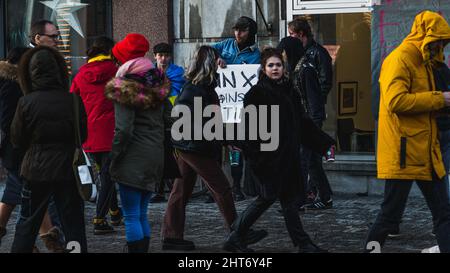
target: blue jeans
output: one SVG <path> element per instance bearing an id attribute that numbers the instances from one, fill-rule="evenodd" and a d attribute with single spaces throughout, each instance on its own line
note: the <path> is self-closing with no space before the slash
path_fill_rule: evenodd
<path id="1" fill-rule="evenodd" d="M 18 171 L 19 170 L 8 169 L 8 173 L 6 182 L 6 186 L 2 197 L 1 202 L 10 205 L 14 205 L 14 206 L 22 204 L 21 203 L 21 195 L 22 191 L 23 183 L 19 176 Z"/>
<path id="2" fill-rule="evenodd" d="M 449 175 L 450 163 L 450 130 L 446 130 L 444 131 L 440 131 L 440 143 L 441 151 L 447 175 Z M 445 180 L 449 189 L 449 196 L 450 194 L 450 188 L 448 176 L 445 179 Z"/>
<path id="3" fill-rule="evenodd" d="M 119 189 L 125 225 L 126 237 L 127 242 L 132 242 L 140 240 L 146 237 L 150 237 L 151 231 L 150 225 L 147 216 L 148 205 L 152 194 L 151 192 L 146 191 L 124 185 L 119 183 Z"/>

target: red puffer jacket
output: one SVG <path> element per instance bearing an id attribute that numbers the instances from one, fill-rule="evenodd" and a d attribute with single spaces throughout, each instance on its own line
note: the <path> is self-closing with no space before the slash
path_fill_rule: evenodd
<path id="1" fill-rule="evenodd" d="M 79 72 L 74 79 L 71 88 L 71 92 L 77 93 L 82 99 L 86 110 L 88 121 L 88 137 L 86 141 L 83 145 L 84 150 L 90 153 L 111 151 L 115 125 L 114 112 L 114 107 L 112 102 L 106 99 L 104 92 L 106 83 L 114 77 L 118 69 L 112 61 L 107 60 L 105 61 L 97 61 L 85 64 L 81 67 Z"/>

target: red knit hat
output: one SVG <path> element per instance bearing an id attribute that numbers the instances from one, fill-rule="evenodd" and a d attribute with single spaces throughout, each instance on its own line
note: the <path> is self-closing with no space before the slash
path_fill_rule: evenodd
<path id="1" fill-rule="evenodd" d="M 112 52 L 115 58 L 122 64 L 126 63 L 128 61 L 139 57 L 143 57 L 148 52 L 150 48 L 150 44 L 146 38 L 143 35 L 135 33 L 130 33 L 121 41 L 120 41 L 113 47 Z"/>

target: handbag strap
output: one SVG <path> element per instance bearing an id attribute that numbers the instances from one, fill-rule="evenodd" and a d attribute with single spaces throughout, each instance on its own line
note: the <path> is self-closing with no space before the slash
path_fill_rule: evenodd
<path id="1" fill-rule="evenodd" d="M 79 102 L 78 95 L 77 95 L 74 93 L 72 93 L 73 102 L 74 118 L 74 127 L 75 139 L 75 143 L 77 147 L 81 147 L 80 124 L 79 119 L 79 111 L 80 113 L 79 106 Z"/>

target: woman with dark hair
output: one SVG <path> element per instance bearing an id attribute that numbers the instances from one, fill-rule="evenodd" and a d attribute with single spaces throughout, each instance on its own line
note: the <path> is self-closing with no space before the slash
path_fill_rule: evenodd
<path id="1" fill-rule="evenodd" d="M 217 140 L 206 140 L 204 135 L 200 140 L 194 140 L 194 129 L 203 126 L 209 121 L 203 117 L 202 124 L 198 124 L 193 118 L 197 115 L 201 116 L 206 107 L 215 107 L 214 115 L 220 115 L 220 105 L 218 96 L 215 90 L 218 80 L 217 75 L 218 61 L 220 56 L 217 50 L 208 46 L 202 46 L 198 50 L 186 75 L 188 81 L 175 101 L 175 110 L 189 107 L 191 117 L 191 132 L 187 132 L 189 139 L 175 139 L 172 131 L 173 145 L 177 155 L 178 164 L 182 177 L 175 180 L 168 202 L 168 206 L 166 210 L 162 229 L 163 245 L 163 250 L 192 250 L 196 248 L 192 241 L 184 240 L 185 208 L 195 185 L 197 174 L 201 177 L 212 195 L 225 221 L 226 228 L 230 231 L 231 225 L 237 216 L 233 200 L 230 184 L 217 159 L 221 156 L 222 143 Z M 264 231 L 250 233 L 247 239 L 252 243 L 256 243 L 268 234 Z M 194 100 L 200 100 L 203 105 L 199 108 L 195 107 Z M 187 134 L 183 131 L 182 135 Z"/>
<path id="2" fill-rule="evenodd" d="M 67 69 L 64 59 L 56 50 L 42 45 L 28 51 L 21 60 L 19 67 L 19 82 L 24 95 L 19 101 L 11 127 L 11 141 L 14 146 L 25 151 L 20 172 L 23 182 L 21 217 L 16 227 L 16 231 L 12 247 L 12 252 L 32 252 L 38 230 L 48 206 L 50 197 L 53 197 L 61 222 L 63 231 L 67 242 L 75 241 L 79 243 L 81 252 L 87 252 L 84 218 L 84 204 L 78 192 L 72 167 L 73 158 L 76 145 L 75 140 L 74 123 L 77 118 L 80 122 L 80 134 L 83 142 L 86 137 L 86 116 L 84 107 L 80 99 L 80 116 L 74 116 L 74 97 L 68 92 L 69 86 L 69 81 Z"/>
<path id="3" fill-rule="evenodd" d="M 107 223 L 106 216 L 109 210 L 111 217 L 111 224 L 116 226 L 121 224 L 121 212 L 118 206 L 117 194 L 114 183 L 111 180 L 109 172 L 110 158 L 110 154 L 112 147 L 112 141 L 114 134 L 114 107 L 112 102 L 106 98 L 104 94 L 106 85 L 115 75 L 117 71 L 117 67 L 111 57 L 111 51 L 114 45 L 114 41 L 106 37 L 98 37 L 94 42 L 91 48 L 87 51 L 88 59 L 88 63 L 82 66 L 73 81 L 71 91 L 79 95 L 82 99 L 87 112 L 88 124 L 88 137 L 86 141 L 83 145 L 83 149 L 93 158 L 100 170 L 100 189 L 97 201 L 96 215 L 93 220 L 95 235 L 105 234 L 114 232 L 114 229 Z"/>
<path id="4" fill-rule="evenodd" d="M 223 246 L 225 250 L 233 252 L 253 252 L 248 247 L 244 239 L 249 229 L 266 210 L 279 198 L 287 229 L 294 245 L 298 247 L 300 252 L 325 252 L 320 248 L 316 246 L 304 230 L 298 212 L 297 201 L 299 196 L 305 190 L 302 182 L 300 145 L 304 144 L 314 150 L 322 153 L 333 144 L 334 140 L 319 129 L 305 114 L 298 94 L 294 89 L 292 84 L 287 77 L 285 67 L 282 58 L 282 53 L 275 49 L 270 48 L 263 51 L 261 61 L 262 68 L 259 81 L 244 97 L 244 107 L 251 105 L 257 109 L 261 106 L 270 106 L 271 111 L 268 115 L 267 121 L 272 120 L 269 116 L 273 110 L 272 106 L 278 106 L 279 116 L 279 143 L 278 148 L 272 151 L 262 151 L 260 145 L 266 141 L 260 139 L 252 141 L 245 141 L 242 145 L 244 152 L 248 158 L 250 166 L 259 179 L 260 187 L 259 196 L 244 211 L 233 224 L 233 231 Z"/>

